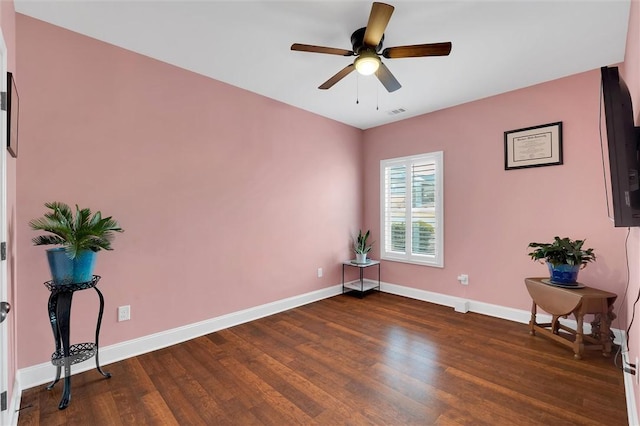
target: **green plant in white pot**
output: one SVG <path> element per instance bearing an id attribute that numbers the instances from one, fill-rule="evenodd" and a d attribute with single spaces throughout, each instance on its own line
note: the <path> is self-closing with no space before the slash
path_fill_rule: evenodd
<path id="1" fill-rule="evenodd" d="M 96 253 L 101 250 L 112 250 L 111 243 L 116 232 L 123 232 L 116 221 L 110 217 L 103 218 L 100 210 L 94 214 L 87 208 L 81 209 L 76 205 L 75 214 L 67 204 L 60 202 L 51 202 L 44 205 L 52 211 L 45 213 L 43 217 L 32 220 L 29 224 L 32 229 L 48 232 L 52 235 L 42 235 L 32 239 L 33 245 L 60 245 L 61 247 L 46 250 L 54 284 L 78 283 L 91 281 L 95 265 Z"/>
<path id="2" fill-rule="evenodd" d="M 354 251 L 356 255 L 356 263 L 362 264 L 367 263 L 367 256 L 371 249 L 372 249 L 373 243 L 368 243 L 368 239 L 370 235 L 370 231 L 368 229 L 364 235 L 360 229 L 358 236 L 353 239 L 354 244 L 353 245 Z"/>

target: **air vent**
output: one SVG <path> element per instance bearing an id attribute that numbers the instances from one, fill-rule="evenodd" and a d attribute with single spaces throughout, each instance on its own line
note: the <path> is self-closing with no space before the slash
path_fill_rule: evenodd
<path id="1" fill-rule="evenodd" d="M 402 108 L 398 108 L 393 110 L 387 111 L 388 115 L 397 115 L 406 112 L 406 109 Z"/>

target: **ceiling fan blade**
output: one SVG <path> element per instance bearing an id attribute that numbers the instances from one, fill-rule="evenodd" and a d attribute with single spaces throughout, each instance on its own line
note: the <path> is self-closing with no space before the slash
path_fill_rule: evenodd
<path id="1" fill-rule="evenodd" d="M 337 55 L 344 56 L 353 56 L 354 52 L 350 50 L 335 48 L 303 44 L 297 43 L 293 43 L 290 50 L 296 51 L 300 51 L 316 53 L 320 53 Z"/>
<path id="2" fill-rule="evenodd" d="M 393 6 L 384 3 L 374 2 L 370 14 L 368 24 L 367 24 L 363 40 L 365 45 L 376 47 L 379 44 L 392 14 L 394 10 Z"/>
<path id="3" fill-rule="evenodd" d="M 430 56 L 447 56 L 451 52 L 452 44 L 451 42 L 444 42 L 442 43 L 438 43 L 414 45 L 402 46 L 385 48 L 382 53 L 382 56 L 389 59 L 396 58 L 421 57 Z"/>
<path id="4" fill-rule="evenodd" d="M 355 70 L 354 64 L 350 64 L 344 68 L 337 73 L 320 86 L 317 88 L 324 90 L 331 88 L 335 84 L 353 71 Z"/>
<path id="5" fill-rule="evenodd" d="M 387 90 L 389 92 L 393 92 L 401 88 L 401 85 L 386 66 L 381 62 L 376 74 L 377 77 Z"/>

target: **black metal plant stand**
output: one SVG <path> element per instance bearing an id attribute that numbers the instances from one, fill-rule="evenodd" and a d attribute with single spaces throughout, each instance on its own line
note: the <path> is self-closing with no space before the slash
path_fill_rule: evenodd
<path id="1" fill-rule="evenodd" d="M 365 263 L 358 263 L 354 260 L 346 261 L 342 263 L 342 289 L 343 293 L 356 293 L 361 298 L 368 292 L 374 290 L 380 291 L 381 286 L 380 273 L 380 260 L 370 260 Z M 345 283 L 345 266 L 356 267 L 359 269 L 359 281 L 356 283 Z M 364 279 L 364 269 L 373 266 L 377 266 L 378 272 L 377 284 L 375 281 L 368 281 Z"/>
<path id="2" fill-rule="evenodd" d="M 99 364 L 98 350 L 99 335 L 104 307 L 104 299 L 102 294 L 96 286 L 101 277 L 94 275 L 91 281 L 81 283 L 63 284 L 56 284 L 52 281 L 48 281 L 43 284 L 51 291 L 48 304 L 48 310 L 55 343 L 55 351 L 51 357 L 52 364 L 56 366 L 56 375 L 54 380 L 46 389 L 51 390 L 60 379 L 62 366 L 64 366 L 64 383 L 63 394 L 58 408 L 62 410 L 68 406 L 71 396 L 71 365 L 79 363 L 95 356 L 96 362 L 96 368 L 103 377 L 110 378 L 112 374 L 103 372 Z M 70 345 L 70 315 L 73 292 L 92 288 L 98 293 L 100 304 L 95 335 L 95 342 Z"/>

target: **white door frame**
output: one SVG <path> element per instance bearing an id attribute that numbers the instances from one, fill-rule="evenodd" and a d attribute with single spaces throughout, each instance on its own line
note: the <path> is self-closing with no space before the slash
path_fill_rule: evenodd
<path id="1" fill-rule="evenodd" d="M 0 145 L 0 242 L 7 242 L 7 227 L 6 176 L 7 131 L 8 121 L 7 112 L 4 109 L 1 113 L 0 139 L 2 142 Z M 8 354 L 9 356 L 7 324 L 10 322 L 6 320 L 0 324 L 0 393 L 8 391 Z M 0 87 L 2 92 L 7 92 L 7 49 L 2 31 L 0 31 Z M 7 301 L 7 260 L 0 260 L 0 301 Z M 5 392 L 4 396 L 7 409 L 0 411 L 0 424 L 4 425 L 9 423 L 13 418 L 10 414 L 8 409 L 9 403 L 7 394 Z M 12 313 L 9 315 L 16 315 Z"/>

